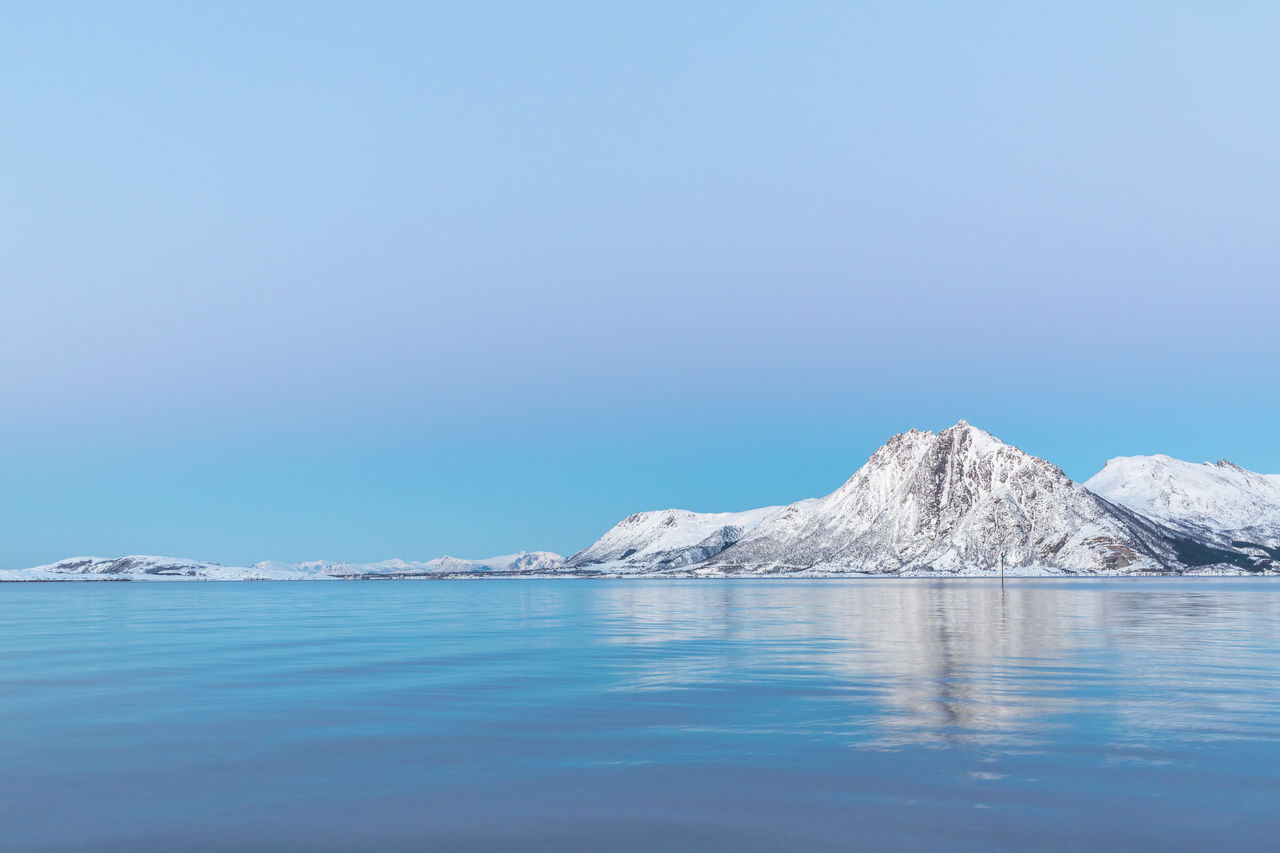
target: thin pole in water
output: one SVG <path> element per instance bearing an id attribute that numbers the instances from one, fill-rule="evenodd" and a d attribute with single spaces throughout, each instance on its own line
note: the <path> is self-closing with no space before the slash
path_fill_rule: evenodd
<path id="1" fill-rule="evenodd" d="M 1003 550 L 1000 554 L 1000 562 L 1001 584 L 1003 589 L 1004 583 L 1004 575 L 1005 553 Z"/>

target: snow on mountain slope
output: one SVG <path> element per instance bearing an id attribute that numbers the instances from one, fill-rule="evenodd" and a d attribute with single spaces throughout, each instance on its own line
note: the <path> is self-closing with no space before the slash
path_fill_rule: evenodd
<path id="1" fill-rule="evenodd" d="M 476 560 L 468 560 L 444 556 L 429 561 L 415 562 L 396 559 L 364 564 L 318 561 L 291 563 L 264 561 L 249 567 L 231 567 L 212 563 L 167 557 L 133 556 L 118 558 L 77 557 L 38 567 L 0 572 L 0 580 L 133 580 L 156 581 L 209 580 L 319 580 L 362 577 L 465 574 L 470 573 L 521 573 L 532 574 L 555 571 L 565 562 L 560 555 L 549 552 L 521 552 L 514 554 Z"/>
<path id="2" fill-rule="evenodd" d="M 1191 535 L 1206 538 L 1219 544 L 1250 543 L 1272 550 L 1280 549 L 1280 475 L 1265 475 L 1252 472 L 1224 460 L 1213 463 L 1196 464 L 1161 455 L 1114 458 L 1084 484 L 1090 490 L 1111 501 Z"/>
<path id="3" fill-rule="evenodd" d="M 775 514 L 699 568 L 705 574 L 827 572 L 901 573 L 905 572 L 984 573 L 998 570 L 1000 552 L 1006 552 L 1008 565 L 1086 573 L 1160 571 L 1179 567 L 1178 553 L 1162 528 L 1102 499 L 1070 480 L 1060 469 L 962 421 L 939 434 L 913 430 L 890 439 L 845 485 L 826 497 L 791 506 Z"/>
<path id="4" fill-rule="evenodd" d="M 780 507 L 767 507 L 743 512 L 700 513 L 676 509 L 640 512 L 623 519 L 593 544 L 571 556 L 565 563 L 567 569 L 588 568 L 613 572 L 631 572 L 674 569 L 700 562 L 730 546 Z"/>

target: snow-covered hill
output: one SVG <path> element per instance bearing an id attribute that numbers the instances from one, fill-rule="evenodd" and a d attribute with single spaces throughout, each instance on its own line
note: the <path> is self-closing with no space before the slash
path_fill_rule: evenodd
<path id="1" fill-rule="evenodd" d="M 369 563 L 315 561 L 299 563 L 259 562 L 253 566 L 257 569 L 266 569 L 283 572 L 299 572 L 317 576 L 342 578 L 464 574 L 485 572 L 494 573 L 528 573 L 551 572 L 563 565 L 564 559 L 561 555 L 544 551 L 529 552 L 523 551 L 513 554 L 477 559 L 459 558 L 445 555 L 426 561 L 410 561 L 395 559 Z"/>
<path id="2" fill-rule="evenodd" d="M 1224 460 L 1213 463 L 1194 464 L 1162 455 L 1114 458 L 1108 461 L 1103 469 L 1084 484 L 1087 488 L 1113 502 L 1193 536 L 1223 545 L 1270 552 L 1273 558 L 1280 559 L 1280 475 L 1265 475 L 1252 472 Z"/>
<path id="3" fill-rule="evenodd" d="M 780 507 L 766 507 L 743 512 L 700 513 L 676 509 L 635 513 L 622 520 L 591 545 L 567 559 L 565 568 L 625 573 L 678 569 L 703 561 L 735 543 Z"/>
<path id="4" fill-rule="evenodd" d="M 1082 573 L 1131 573 L 1172 570 L 1180 566 L 1178 550 L 1163 528 L 1100 498 L 1068 478 L 1060 469 L 962 421 L 938 434 L 913 430 L 894 437 L 838 490 L 822 498 L 797 504 L 770 516 L 747 535 L 700 567 L 703 573 L 852 572 L 886 574 L 923 571 L 960 574 L 989 573 L 998 569 L 1000 552 L 1005 552 L 1008 565 Z"/>

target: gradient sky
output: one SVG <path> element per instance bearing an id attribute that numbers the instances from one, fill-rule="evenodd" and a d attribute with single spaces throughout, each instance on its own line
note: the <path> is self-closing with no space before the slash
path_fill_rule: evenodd
<path id="1" fill-rule="evenodd" d="M 1226 457 L 1255 470 L 1280 473 L 1280 5 L 1273 3 L 419 3 L 12 4 L 0 31 L 0 569 L 84 554 L 158 553 L 222 561 L 413 558 L 583 547 L 626 513 L 647 508 L 740 509 L 823 494 L 837 487 L 892 433 L 967 419 L 1085 479 L 1112 456 L 1161 452 L 1197 461 Z"/>

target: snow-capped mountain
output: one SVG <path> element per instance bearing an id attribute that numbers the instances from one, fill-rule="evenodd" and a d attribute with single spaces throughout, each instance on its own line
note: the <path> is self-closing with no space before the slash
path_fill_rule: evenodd
<path id="1" fill-rule="evenodd" d="M 568 558 L 564 567 L 571 569 L 589 568 L 608 572 L 627 572 L 678 569 L 703 561 L 735 543 L 779 508 L 775 506 L 742 512 L 700 513 L 676 509 L 635 513 L 622 520 L 591 545 Z"/>
<path id="2" fill-rule="evenodd" d="M 1108 461 L 1103 469 L 1085 482 L 1086 487 L 1107 499 L 1194 537 L 1245 550 L 1268 552 L 1273 559 L 1280 559 L 1280 475 L 1265 475 L 1251 472 L 1225 460 L 1212 463 L 1194 464 L 1162 455 L 1114 458 Z"/>
<path id="3" fill-rule="evenodd" d="M 1124 573 L 1171 570 L 1181 566 L 1178 548 L 1166 529 L 1101 498 L 1069 479 L 1060 469 L 962 421 L 938 434 L 913 430 L 892 438 L 838 490 L 820 499 L 795 504 L 771 516 L 737 542 L 700 566 L 704 573 L 854 572 L 884 574 L 926 570 L 941 573 L 989 573 L 997 568 L 1002 551 L 1010 567 L 1028 566 L 1082 573 Z"/>
<path id="4" fill-rule="evenodd" d="M 415 562 L 396 559 L 366 564 L 319 561 L 288 563 L 265 561 L 246 567 L 224 566 L 220 564 L 176 558 L 138 555 L 118 558 L 78 557 L 43 566 L 20 570 L 0 571 L 0 580 L 314 580 L 376 577 L 455 576 L 476 573 L 533 574 L 555 572 L 565 561 L 559 554 L 539 551 L 519 553 L 475 560 L 470 560 L 444 556 L 428 561 Z"/>

